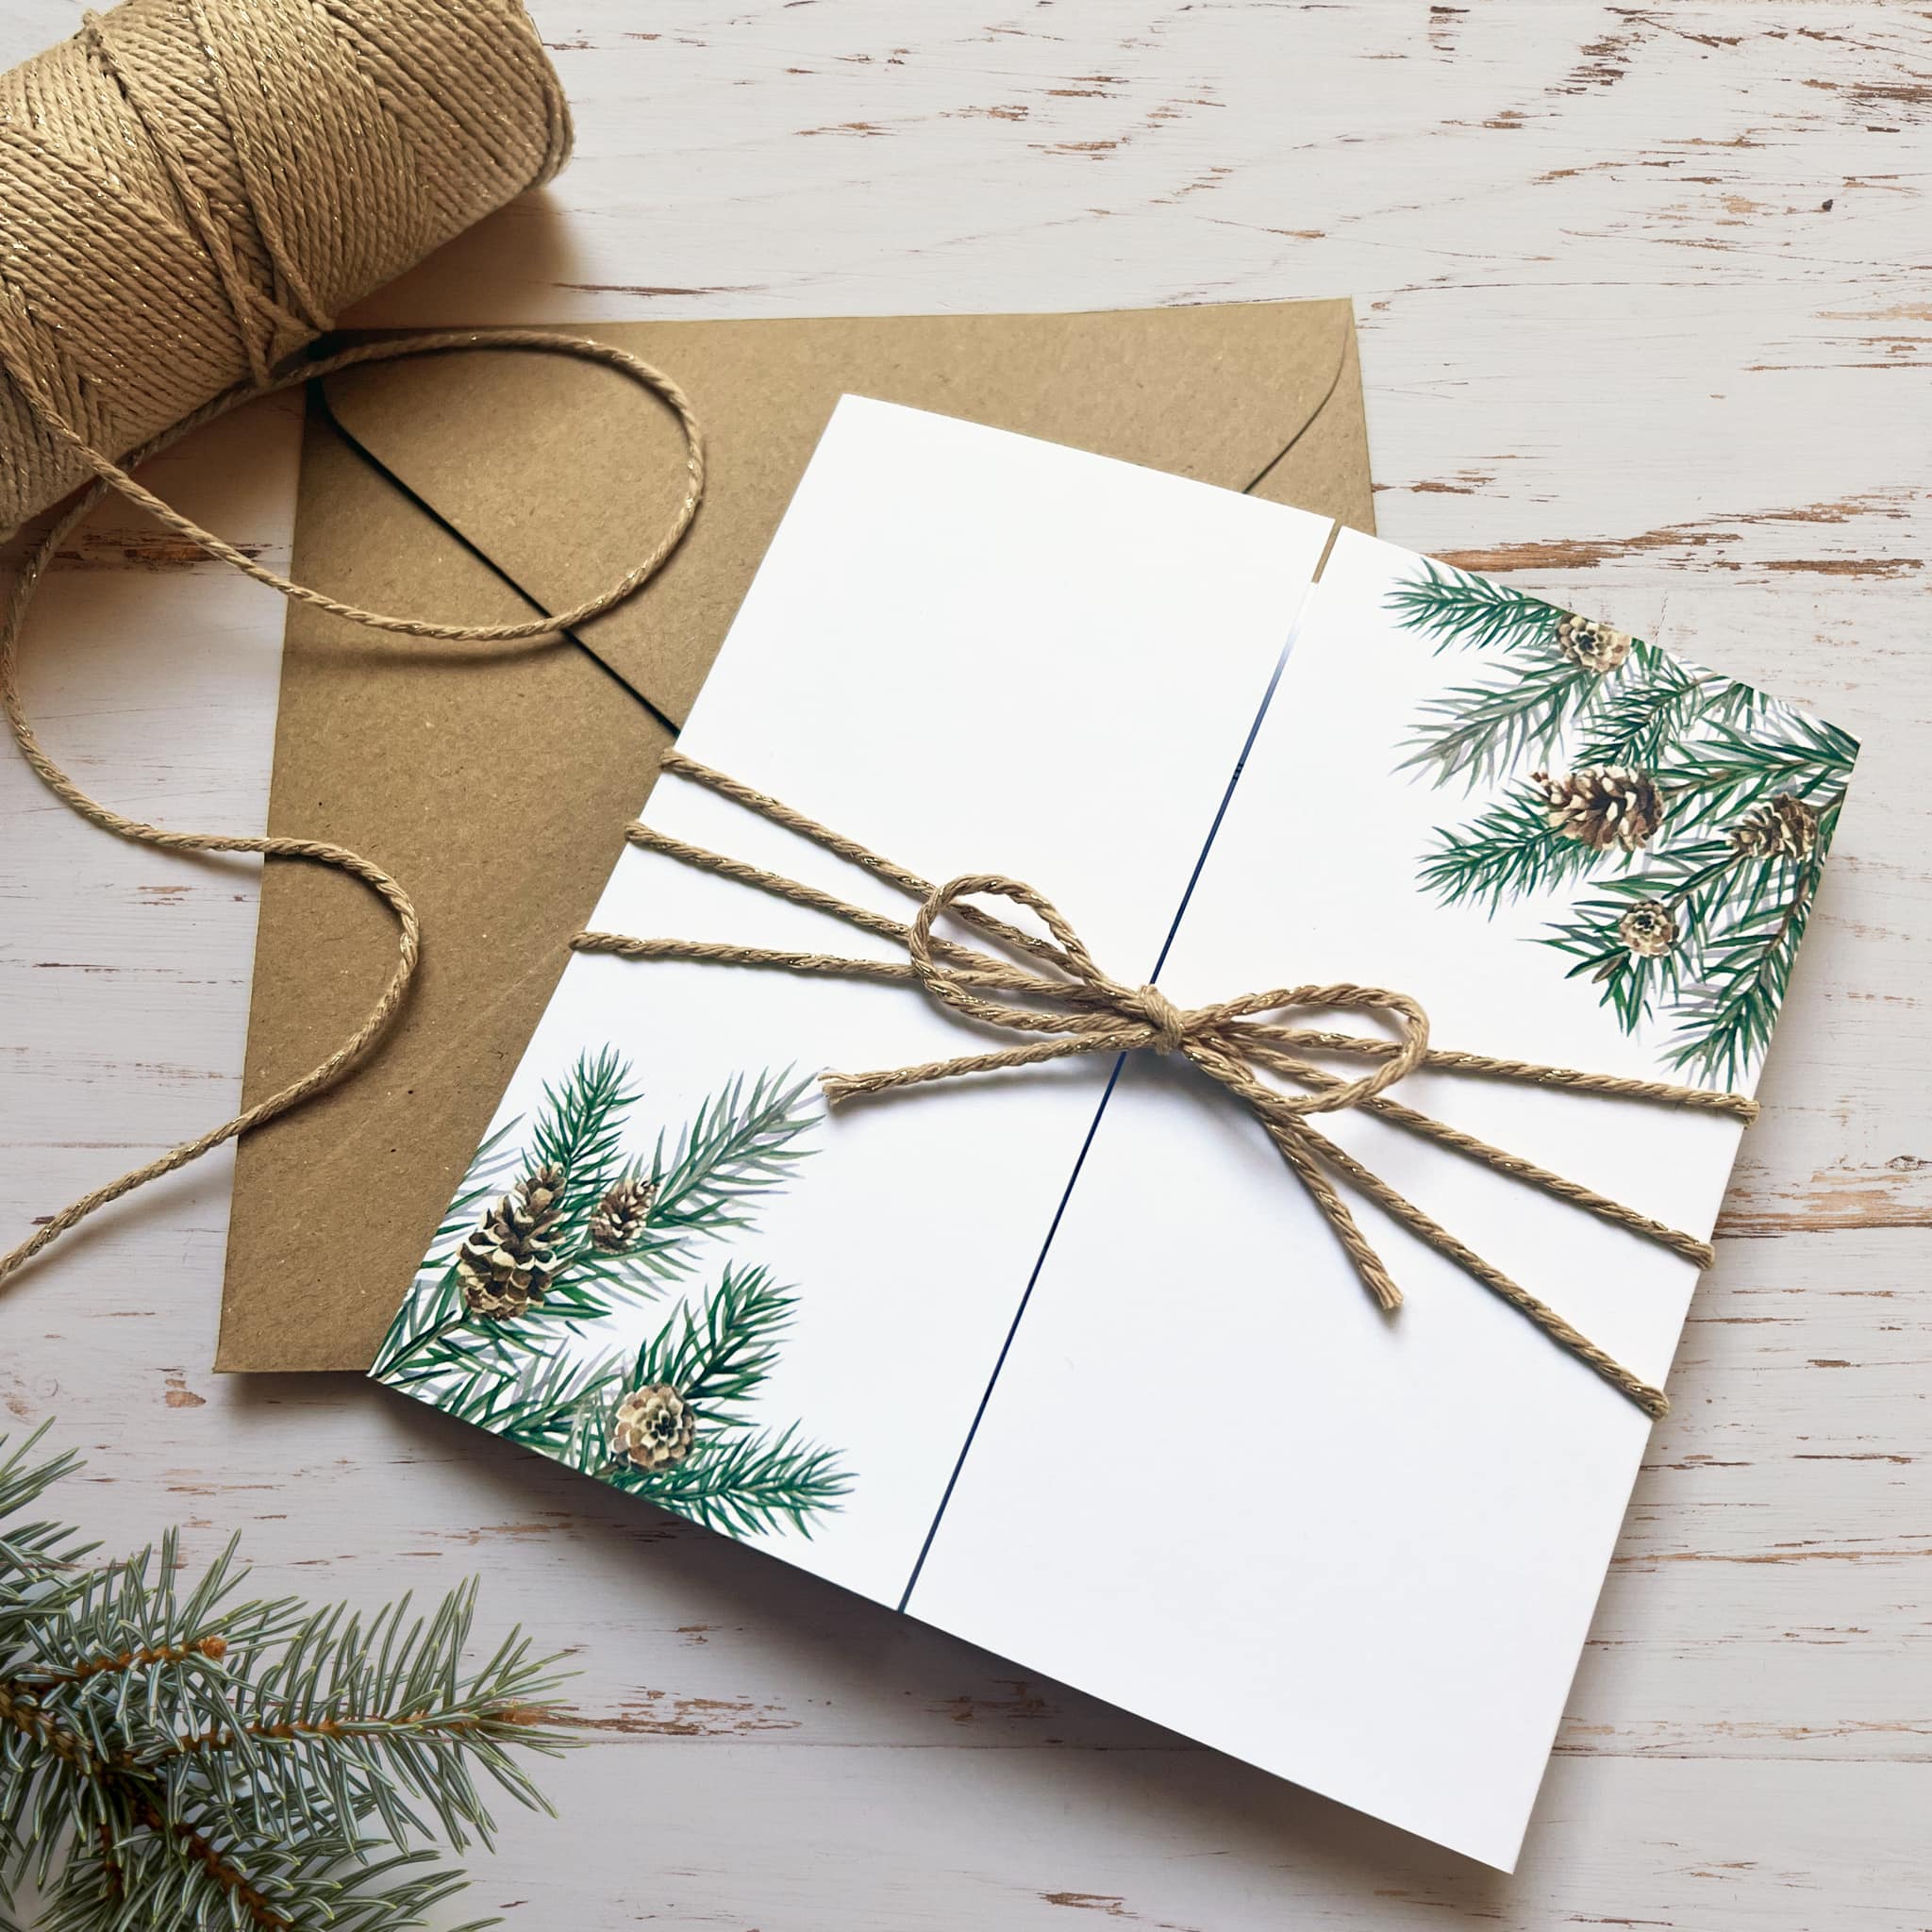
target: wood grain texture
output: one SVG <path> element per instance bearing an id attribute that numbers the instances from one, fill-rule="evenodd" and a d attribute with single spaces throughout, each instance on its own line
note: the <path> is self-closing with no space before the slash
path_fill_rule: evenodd
<path id="1" fill-rule="evenodd" d="M 415 323 L 1062 307 L 1351 292 L 1357 300 L 1384 533 L 1530 586 L 1823 709 L 1866 737 L 1866 755 L 1742 1162 L 1588 1649 L 1521 1873 L 1494 1875 L 573 1479 L 351 1380 L 209 1376 L 227 1181 L 214 1161 L 100 1219 L 0 1299 L 0 1415 L 59 1426 L 93 1461 L 75 1498 L 110 1544 L 182 1520 L 193 1557 L 242 1530 L 270 1587 L 373 1596 L 485 1571 L 490 1613 L 575 1646 L 587 1748 L 552 1779 L 568 1822 L 513 1819 L 472 1901 L 525 1927 L 1181 1928 L 1644 1925 L 1700 1932 L 1920 1932 L 1932 1924 L 1932 1019 L 1925 976 L 1932 925 L 1932 521 L 1924 458 L 1932 438 L 1932 22 L 1889 0 L 1615 8 L 1554 0 L 1476 4 L 889 0 L 535 0 L 579 117 L 579 158 L 548 195 L 508 210 L 354 318 Z M 10 1228 L 230 1107 L 241 1063 L 255 876 L 114 845 L 66 817 L 8 756 L 0 778 L 0 1228 Z M 30 695 L 52 744 L 117 805 L 183 824 L 258 827 L 264 808 L 279 611 L 271 600 L 109 514 L 45 593 L 30 644 Z M 289 416 L 258 410 L 169 458 L 166 488 L 273 561 L 287 553 L 292 438 Z M 75 23 L 69 0 L 0 0 L 0 61 L 22 58 Z"/>

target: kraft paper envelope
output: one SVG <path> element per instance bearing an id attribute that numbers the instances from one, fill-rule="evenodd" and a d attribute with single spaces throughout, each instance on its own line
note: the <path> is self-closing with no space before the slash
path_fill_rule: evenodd
<path id="1" fill-rule="evenodd" d="M 426 938 L 422 973 L 407 1010 L 375 1058 L 343 1086 L 243 1141 L 238 1158 L 218 1367 L 242 1372 L 366 1368 L 566 963 L 568 937 L 584 923 L 840 394 L 852 391 L 1008 428 L 1301 507 L 1374 530 L 1352 308 L 1342 300 L 1078 314 L 598 325 L 585 330 L 663 367 L 691 393 L 708 434 L 710 485 L 691 536 L 647 591 L 565 641 L 491 647 L 415 644 L 292 606 L 288 625 L 269 828 L 343 843 L 392 870 L 415 898 Z M 297 507 L 296 575 L 362 606 L 491 624 L 564 607 L 623 574 L 666 525 L 684 485 L 681 448 L 670 417 L 621 376 L 571 360 L 505 352 L 394 364 L 338 375 L 311 409 Z M 244 1086 L 250 1103 L 320 1059 L 358 1022 L 393 962 L 393 928 L 360 889 L 333 874 L 283 865 L 264 876 Z M 825 758 L 863 758 L 863 744 L 826 741 Z M 1191 641 L 1174 636 L 1174 663 L 1185 670 Z"/>

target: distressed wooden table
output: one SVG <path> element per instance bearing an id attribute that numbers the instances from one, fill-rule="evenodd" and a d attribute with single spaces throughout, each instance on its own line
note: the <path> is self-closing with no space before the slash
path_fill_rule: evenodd
<path id="1" fill-rule="evenodd" d="M 1390 538 L 1524 583 L 1824 710 L 1866 737 L 1867 752 L 1736 1183 L 1578 1679 L 1520 1873 L 1491 1874 L 588 1486 L 351 1380 L 210 1376 L 229 1173 L 213 1159 L 97 1221 L 0 1298 L 0 1401 L 9 1428 L 48 1418 L 92 1459 L 72 1500 L 110 1544 L 134 1544 L 178 1519 L 197 1557 L 241 1530 L 270 1589 L 375 1596 L 487 1573 L 486 1613 L 576 1651 L 587 1746 L 549 1776 L 566 1823 L 513 1817 L 469 1902 L 528 1927 L 1058 1928 L 1094 1919 L 1177 1928 L 1637 1925 L 1762 1932 L 1932 1925 L 1927 1328 L 1932 1304 L 1927 939 L 1932 930 L 1932 510 L 1928 510 L 1932 26 L 1911 5 L 1196 0 L 536 0 L 580 122 L 579 156 L 551 195 L 509 210 L 352 319 L 414 323 L 1069 307 L 1347 293 L 1358 303 L 1380 516 Z M 94 835 L 40 791 L 8 745 L 0 757 L 0 1235 L 230 1109 L 238 1089 L 257 882 L 246 865 L 181 862 Z M 267 595 L 114 513 L 83 535 L 34 619 L 29 699 L 56 753 L 120 808 L 192 827 L 258 828 L 264 812 L 281 608 Z M 168 458 L 162 487 L 268 559 L 287 556 L 295 425 L 264 408 Z M 0 0 L 0 60 L 11 63 L 75 25 L 75 0 Z"/>

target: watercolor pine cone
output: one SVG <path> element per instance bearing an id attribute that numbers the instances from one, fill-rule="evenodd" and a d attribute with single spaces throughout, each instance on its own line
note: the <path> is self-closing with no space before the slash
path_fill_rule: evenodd
<path id="1" fill-rule="evenodd" d="M 1616 935 L 1631 956 L 1641 958 L 1659 958 L 1670 953 L 1677 943 L 1678 928 L 1675 908 L 1665 902 L 1645 899 L 1632 905 L 1619 917 Z"/>
<path id="2" fill-rule="evenodd" d="M 1793 794 L 1782 793 L 1744 814 L 1727 834 L 1734 850 L 1746 857 L 1774 857 L 1795 860 L 1808 859 L 1817 845 L 1820 817 L 1813 808 Z"/>
<path id="3" fill-rule="evenodd" d="M 605 1254 L 621 1255 L 632 1252 L 643 1232 L 658 1190 L 655 1181 L 632 1175 L 614 1183 L 603 1195 L 590 1218 L 587 1230 L 591 1247 Z"/>
<path id="4" fill-rule="evenodd" d="M 819 1117 L 815 1078 L 771 1073 L 728 1078 L 675 1133 L 659 1129 L 640 1141 L 627 1118 L 641 1098 L 626 1060 L 608 1048 L 580 1054 L 564 1077 L 545 1084 L 541 1108 L 496 1129 L 478 1150 L 381 1347 L 374 1372 L 380 1380 L 491 1433 L 727 1534 L 810 1533 L 853 1486 L 838 1454 L 808 1438 L 801 1421 L 769 1422 L 765 1405 L 799 1297 L 766 1268 L 728 1258 L 702 1290 L 689 1282 L 709 1242 L 741 1240 L 761 1203 L 790 1182 Z M 672 1291 L 676 1298 L 658 1322 L 635 1325 L 640 1305 Z M 622 1342 L 604 1324 L 616 1317 L 627 1321 Z"/>
<path id="5" fill-rule="evenodd" d="M 618 1405 L 611 1426 L 612 1446 L 638 1468 L 651 1473 L 683 1461 L 690 1455 L 696 1434 L 696 1414 L 676 1389 L 665 1384 L 650 1384 L 628 1391 Z"/>
<path id="6" fill-rule="evenodd" d="M 1596 851 L 1621 850 L 1633 853 L 1648 844 L 1663 821 L 1663 798 L 1651 775 L 1625 766 L 1580 770 L 1557 779 L 1542 772 L 1534 774 L 1531 781 L 1542 790 L 1551 829 Z"/>
<path id="7" fill-rule="evenodd" d="M 1424 562 L 1421 575 L 1392 588 L 1386 602 L 1399 626 L 1433 640 L 1436 653 L 1467 652 L 1482 665 L 1422 705 L 1400 769 L 1486 794 L 1488 803 L 1463 823 L 1441 825 L 1417 869 L 1420 887 L 1441 904 L 1496 910 L 1524 899 L 1568 899 L 1539 941 L 1570 958 L 1568 975 L 1591 983 L 1627 1033 L 1658 1017 L 1670 1024 L 1664 1063 L 1711 1083 L 1733 1086 L 1757 1064 L 1768 1042 L 1807 920 L 1858 746 L 1848 735 L 1592 619 L 1441 564 Z"/>
<path id="8" fill-rule="evenodd" d="M 1615 671 L 1627 659 L 1634 641 L 1629 634 L 1617 631 L 1599 622 L 1567 612 L 1558 619 L 1554 636 L 1557 649 L 1573 663 L 1582 669 L 1598 675 Z"/>
<path id="9" fill-rule="evenodd" d="M 519 1180 L 464 1241 L 456 1262 L 466 1304 L 472 1313 L 491 1319 L 515 1318 L 543 1300 L 557 1274 L 559 1257 L 548 1237 L 558 1216 L 567 1175 L 561 1166 L 549 1162 Z"/>

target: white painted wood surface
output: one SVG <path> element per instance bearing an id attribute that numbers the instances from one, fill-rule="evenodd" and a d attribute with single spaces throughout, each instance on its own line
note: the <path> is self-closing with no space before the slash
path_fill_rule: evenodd
<path id="1" fill-rule="evenodd" d="M 1932 24 L 1916 6 L 1794 1 L 1692 6 L 1243 0 L 535 0 L 579 116 L 579 157 L 550 195 L 501 216 L 354 319 L 410 323 L 1080 306 L 1351 292 L 1357 301 L 1384 533 L 1519 580 L 1821 708 L 1866 736 L 1866 757 L 1706 1283 L 1572 1702 L 1522 1872 L 1491 1874 L 589 1487 L 352 1380 L 210 1376 L 228 1172 L 215 1159 L 102 1218 L 0 1297 L 0 1396 L 8 1427 L 50 1417 L 92 1460 L 69 1500 L 110 1544 L 180 1520 L 194 1557 L 242 1530 L 269 1588 L 375 1596 L 486 1573 L 488 1615 L 576 1650 L 586 1748 L 550 1777 L 565 1822 L 513 1818 L 470 1900 L 531 1928 L 1058 1928 L 1099 1918 L 1170 1928 L 1643 1925 L 1704 1932 L 1920 1932 L 1932 1924 L 1932 1426 L 1926 1398 L 1932 1297 L 1932 1031 L 1925 984 L 1932 923 L 1932 508 L 1924 488 L 1932 425 Z M 0 775 L 0 1235 L 230 1108 L 238 1087 L 253 919 L 250 869 L 169 859 L 96 836 L 42 793 L 7 746 Z M 264 810 L 280 610 L 266 595 L 109 514 L 44 593 L 29 642 L 29 697 L 55 751 L 120 808 L 192 826 L 258 827 Z M 287 554 L 293 423 L 263 409 L 168 459 L 166 488 L 271 558 Z M 0 0 L 0 62 L 21 58 L 75 23 L 75 0 Z"/>

